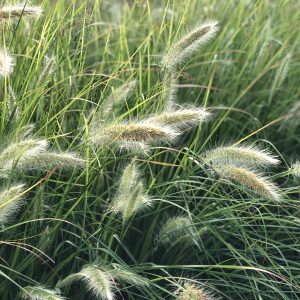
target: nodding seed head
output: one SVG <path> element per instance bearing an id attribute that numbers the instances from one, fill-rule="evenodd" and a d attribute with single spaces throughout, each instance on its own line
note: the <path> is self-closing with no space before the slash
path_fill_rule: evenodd
<path id="1" fill-rule="evenodd" d="M 46 151 L 49 145 L 47 141 L 43 140 L 38 140 L 27 138 L 29 139 L 22 140 L 16 143 L 11 144 L 0 153 L 0 160 L 2 161 L 2 165 L 0 167 L 0 177 L 7 177 L 14 168 L 19 171 L 26 171 L 36 169 L 47 170 L 54 167 L 68 169 L 78 166 L 84 166 L 84 160 L 78 157 L 76 154 L 72 153 L 64 152 L 60 153 L 52 151 Z"/>
<path id="2" fill-rule="evenodd" d="M 249 146 L 241 145 L 239 146 L 227 146 L 219 147 L 204 153 L 204 160 L 207 164 L 211 164 L 212 166 L 217 165 L 231 164 L 237 166 L 245 166 L 243 167 L 252 166 L 266 166 L 279 164 L 279 159 L 267 150 L 259 148 L 254 146 Z"/>
<path id="3" fill-rule="evenodd" d="M 11 56 L 10 56 L 6 53 L 0 50 L 0 77 L 7 76 L 11 73 L 12 73 L 13 69 L 13 60 Z"/>
<path id="4" fill-rule="evenodd" d="M 250 189 L 254 191 L 258 195 L 272 199 L 278 201 L 280 200 L 280 195 L 278 187 L 276 186 L 266 178 L 254 172 L 241 167 L 237 167 L 232 165 L 223 165 L 215 169 L 222 177 L 227 178 L 236 182 L 242 186 Z"/>
<path id="5" fill-rule="evenodd" d="M 133 142 L 134 146 L 141 145 L 146 145 L 154 143 L 161 143 L 170 142 L 174 141 L 179 134 L 177 131 L 169 126 L 160 126 L 160 125 L 143 122 L 137 122 L 135 123 L 130 123 L 111 125 L 113 126 L 98 129 L 91 133 L 91 135 L 89 139 L 92 144 L 104 145 L 115 144 L 122 148 L 130 146 Z"/>
<path id="6" fill-rule="evenodd" d="M 295 162 L 291 167 L 290 170 L 293 176 L 294 175 L 296 177 L 300 177 L 300 162 L 299 161 Z"/>
<path id="7" fill-rule="evenodd" d="M 70 275 L 56 285 L 60 288 L 68 285 L 77 280 L 82 280 L 86 284 L 87 288 L 96 298 L 108 300 L 114 300 L 113 283 L 113 277 L 109 275 L 106 271 L 96 266 L 92 265 L 84 266 L 81 271 L 77 273 Z"/>
<path id="8" fill-rule="evenodd" d="M 16 214 L 20 209 L 22 205 L 22 193 L 24 190 L 24 185 L 22 184 L 15 184 L 15 185 L 5 190 L 0 191 L 0 224 L 4 225 L 9 222 L 13 219 L 15 218 Z"/>
<path id="9" fill-rule="evenodd" d="M 191 220 L 187 217 L 182 216 L 178 216 L 169 219 L 164 223 L 159 232 L 158 237 L 157 239 L 158 243 L 165 244 L 169 244 L 178 241 L 194 241 L 193 236 L 193 224 Z"/>
<path id="10" fill-rule="evenodd" d="M 40 286 L 27 286 L 23 288 L 20 295 L 22 299 L 29 300 L 62 300 L 67 299 L 63 297 L 55 290 L 51 290 L 47 288 Z"/>
<path id="11" fill-rule="evenodd" d="M 21 16 L 34 17 L 41 15 L 42 11 L 41 7 L 37 6 L 31 6 L 24 4 L 18 4 L 20 5 L 15 5 L 0 7 L 0 21 L 4 20 L 5 21 L 11 19 L 20 18 Z"/>
<path id="12" fill-rule="evenodd" d="M 80 272 L 70 275 L 58 283 L 56 287 L 59 288 L 72 284 L 74 281 L 81 280 L 85 283 L 89 291 L 98 299 L 111 300 L 115 299 L 115 295 L 118 291 L 117 288 L 116 281 L 125 282 L 135 286 L 145 286 L 149 285 L 147 280 L 134 272 L 132 272 L 128 266 L 125 267 L 121 265 L 117 264 L 113 264 L 107 265 L 98 262 L 91 265 L 84 266 Z"/>
<path id="13" fill-rule="evenodd" d="M 174 128 L 185 129 L 193 127 L 198 125 L 207 120 L 210 114 L 206 109 L 193 107 L 189 107 L 176 110 L 168 110 L 160 114 L 151 116 L 148 120 L 150 122 L 162 125 L 172 126 Z"/>
<path id="14" fill-rule="evenodd" d="M 194 53 L 200 47 L 205 44 L 209 41 L 215 36 L 218 29 L 216 21 L 211 21 L 201 25 L 197 27 L 193 30 L 185 35 L 177 42 L 172 45 L 167 53 L 163 57 L 162 63 L 165 68 L 173 73 L 174 70 Z"/>
<path id="15" fill-rule="evenodd" d="M 144 209 L 149 207 L 152 203 L 151 199 L 145 192 L 143 183 L 140 178 L 140 173 L 137 168 L 134 162 L 133 162 L 126 166 L 120 179 L 119 186 L 117 190 L 116 195 L 111 206 L 111 210 L 114 212 L 121 213 L 123 219 L 123 223 L 125 223 L 136 213 Z"/>
<path id="16" fill-rule="evenodd" d="M 181 286 L 176 290 L 175 294 L 178 295 L 178 299 L 181 300 L 221 300 L 221 298 L 217 296 L 215 296 L 213 292 L 205 286 L 202 284 L 196 284 L 187 280 L 180 284 Z"/>

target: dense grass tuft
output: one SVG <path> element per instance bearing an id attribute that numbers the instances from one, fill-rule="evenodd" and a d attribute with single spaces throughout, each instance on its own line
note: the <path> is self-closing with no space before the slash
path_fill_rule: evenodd
<path id="1" fill-rule="evenodd" d="M 6 0 L 0 3 L 0 182 L 0 299 L 148 299 L 195 299 L 199 300 L 234 299 L 251 300 L 298 299 L 300 295 L 299 148 L 300 89 L 299 84 L 300 4 L 298 0 L 261 1 L 171 0 L 155 1 L 85 0 L 79 1 L 51 0 L 18 2 Z"/>

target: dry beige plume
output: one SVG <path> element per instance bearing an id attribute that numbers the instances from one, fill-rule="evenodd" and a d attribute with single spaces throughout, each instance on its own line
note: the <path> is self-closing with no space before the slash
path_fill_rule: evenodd
<path id="1" fill-rule="evenodd" d="M 190 107 L 174 110 L 168 110 L 160 114 L 152 116 L 147 120 L 150 122 L 156 124 L 171 126 L 174 128 L 184 129 L 193 127 L 198 125 L 207 120 L 210 114 L 206 109 L 202 108 Z"/>
<path id="2" fill-rule="evenodd" d="M 37 6 L 31 6 L 24 4 L 20 4 L 16 5 L 6 6 L 0 7 L 0 21 L 4 20 L 5 21 L 10 19 L 19 18 L 22 16 L 27 16 L 32 17 L 39 16 L 42 12 L 42 11 L 41 7 Z"/>
<path id="3" fill-rule="evenodd" d="M 257 194 L 264 197 L 270 198 L 277 201 L 281 199 L 280 198 L 279 189 L 271 182 L 267 178 L 247 169 L 231 165 L 222 165 L 224 166 L 219 166 L 216 170 L 221 177 L 227 178 L 236 182 L 240 185 L 246 188 L 253 190 Z"/>
<path id="4" fill-rule="evenodd" d="M 0 50 L 0 77 L 6 76 L 10 74 L 13 70 L 13 61 L 12 57 L 11 57 L 6 53 Z"/>
<path id="5" fill-rule="evenodd" d="M 237 166 L 245 166 L 243 167 L 252 166 L 264 166 L 280 164 L 278 158 L 268 151 L 269 150 L 259 148 L 254 146 L 241 145 L 239 146 L 225 146 L 216 148 L 212 150 L 208 151 L 204 154 L 204 161 L 208 164 L 213 165 L 211 166 L 218 165 L 231 164 Z"/>
<path id="6" fill-rule="evenodd" d="M 178 299 L 181 300 L 221 300 L 221 298 L 214 295 L 211 290 L 204 286 L 200 285 L 196 285 L 195 283 L 191 283 L 186 280 L 184 283 L 182 283 L 180 287 L 176 290 L 175 294 L 178 295 Z"/>
<path id="7" fill-rule="evenodd" d="M 216 21 L 209 21 L 197 27 L 193 30 L 184 36 L 178 41 L 171 46 L 169 50 L 164 56 L 162 61 L 163 65 L 166 69 L 171 71 L 171 74 L 181 64 L 187 59 L 200 47 L 205 44 L 209 41 L 215 36 L 218 29 Z"/>
<path id="8" fill-rule="evenodd" d="M 133 147 L 144 147 L 149 144 L 158 143 L 173 142 L 179 134 L 176 130 L 169 126 L 162 126 L 146 122 L 137 122 L 131 123 L 116 124 L 109 127 L 96 129 L 95 131 L 91 133 L 89 140 L 92 144 L 96 144 L 102 146 L 106 146 L 112 144 L 117 144 L 120 148 L 131 149 L 133 145 Z"/>
<path id="9" fill-rule="evenodd" d="M 123 219 L 123 223 L 126 223 L 134 214 L 151 206 L 152 202 L 150 197 L 146 194 L 143 183 L 141 179 L 141 175 L 135 163 L 131 162 L 123 171 L 116 194 L 113 200 L 111 207 L 111 211 L 121 214 Z"/>

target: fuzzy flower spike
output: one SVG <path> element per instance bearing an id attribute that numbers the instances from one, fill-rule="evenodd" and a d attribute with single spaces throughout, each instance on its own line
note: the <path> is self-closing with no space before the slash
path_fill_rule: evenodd
<path id="1" fill-rule="evenodd" d="M 162 62 L 163 66 L 168 70 L 176 70 L 178 66 L 185 62 L 189 57 L 203 45 L 205 44 L 213 38 L 214 38 L 218 29 L 216 21 L 209 21 L 197 27 L 187 34 L 185 35 L 178 41 L 171 46 L 169 50 L 164 56 Z"/>
<path id="2" fill-rule="evenodd" d="M 20 4 L 16 5 L 6 6 L 0 8 L 0 20 L 8 20 L 18 18 L 22 17 L 20 16 L 35 17 L 41 15 L 42 11 L 42 9 L 38 6 L 31 6 L 24 4 Z"/>
<path id="3" fill-rule="evenodd" d="M 13 60 L 11 56 L 10 56 L 5 52 L 1 50 L 0 51 L 0 77 L 3 77 L 9 75 L 13 70 Z"/>

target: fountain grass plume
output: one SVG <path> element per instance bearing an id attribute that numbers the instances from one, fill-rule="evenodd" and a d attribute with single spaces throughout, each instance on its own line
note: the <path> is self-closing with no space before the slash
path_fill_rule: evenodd
<path id="1" fill-rule="evenodd" d="M 196 284 L 187 280 L 185 280 L 180 284 L 181 286 L 177 288 L 176 292 L 174 293 L 179 297 L 176 299 L 181 300 L 221 300 L 221 298 L 217 296 L 215 296 L 213 292 L 204 285 L 202 284 Z"/>
<path id="2" fill-rule="evenodd" d="M 63 297 L 56 291 L 40 286 L 28 286 L 24 288 L 23 289 L 20 294 L 21 298 L 27 300 L 62 300 L 67 299 Z"/>
<path id="3" fill-rule="evenodd" d="M 295 130 L 295 128 L 299 125 L 300 107 L 300 101 L 296 101 L 292 107 L 286 114 L 284 119 L 280 127 L 281 129 L 284 128 L 288 128 L 291 130 Z"/>
<path id="4" fill-rule="evenodd" d="M 134 147 L 140 146 L 142 148 L 146 148 L 150 144 L 156 144 L 160 143 L 173 142 L 179 134 L 175 129 L 169 126 L 163 126 L 151 123 L 146 120 L 144 121 L 135 122 L 129 123 L 121 123 L 109 126 L 110 127 L 100 128 L 92 131 L 89 138 L 90 143 L 93 144 L 103 146 L 107 146 L 111 144 L 116 144 L 119 148 L 131 149 L 131 142 Z"/>
<path id="5" fill-rule="evenodd" d="M 7 20 L 19 18 L 23 16 L 30 17 L 35 17 L 41 15 L 42 11 L 41 7 L 39 6 L 32 6 L 25 4 L 18 4 L 16 5 L 8 5 L 1 7 L 0 8 L 0 20 L 6 21 Z"/>
<path id="6" fill-rule="evenodd" d="M 24 184 L 16 184 L 5 190 L 0 191 L 0 224 L 4 225 L 8 223 L 14 219 L 17 213 L 20 209 L 22 205 L 22 201 L 23 199 L 22 194 L 24 191 Z"/>
<path id="7" fill-rule="evenodd" d="M 173 217 L 168 219 L 163 225 L 160 230 L 157 238 L 157 242 L 163 244 L 169 244 L 174 243 L 178 241 L 185 241 L 192 242 L 193 244 L 194 238 L 194 233 L 193 224 L 191 220 L 187 217 L 183 216 L 176 216 L 178 217 Z"/>
<path id="8" fill-rule="evenodd" d="M 150 285 L 148 279 L 134 272 L 130 269 L 130 267 L 122 265 L 115 263 L 114 263 L 110 266 L 105 266 L 104 268 L 112 277 L 121 282 L 124 282 L 133 286 L 148 286 Z"/>
<path id="9" fill-rule="evenodd" d="M 111 211 L 121 214 L 123 219 L 123 224 L 127 222 L 134 214 L 151 206 L 152 202 L 150 197 L 145 193 L 144 189 L 144 185 L 140 179 L 141 175 L 137 168 L 135 162 L 132 162 L 128 165 L 127 165 L 123 171 L 116 194 L 111 206 Z"/>
<path id="10" fill-rule="evenodd" d="M 12 119 L 10 120 L 16 121 L 20 116 L 19 108 L 17 103 L 17 99 L 16 95 L 11 87 L 9 85 L 8 90 L 8 95 L 6 101 L 6 105 L 7 109 L 6 114 L 6 118 L 7 120 Z"/>
<path id="11" fill-rule="evenodd" d="M 214 38 L 218 29 L 216 21 L 209 21 L 197 27 L 185 35 L 178 41 L 174 43 L 163 57 L 162 62 L 164 68 L 168 70 L 172 73 L 183 63 L 197 50 L 203 45 L 205 44 L 213 38 Z"/>
<path id="12" fill-rule="evenodd" d="M 109 96 L 108 97 L 104 99 L 102 107 L 98 110 L 94 109 L 90 112 L 88 119 L 91 120 L 90 123 L 90 127 L 92 130 L 95 129 L 100 126 L 103 126 L 106 120 L 110 118 L 112 113 L 113 113 L 114 107 L 115 107 L 119 104 L 124 102 L 134 91 L 137 85 L 137 80 L 131 80 L 133 81 L 126 82 L 111 92 Z"/>
<path id="13" fill-rule="evenodd" d="M 13 70 L 13 60 L 11 56 L 7 53 L 1 50 L 0 51 L 0 77 L 2 77 L 7 76 L 11 74 Z"/>
<path id="14" fill-rule="evenodd" d="M 33 133 L 33 132 L 35 128 L 35 124 L 27 124 L 29 125 L 22 126 L 16 133 L 18 140 L 24 140 Z"/>
<path id="15" fill-rule="evenodd" d="M 199 125 L 205 121 L 209 118 L 210 114 L 207 109 L 202 108 L 190 107 L 192 106 L 184 108 L 175 110 L 166 110 L 160 114 L 151 116 L 148 120 L 149 122 L 160 125 L 165 125 L 173 127 L 171 128 L 185 129 L 193 127 Z"/>
<path id="16" fill-rule="evenodd" d="M 164 71 L 164 75 L 163 84 L 164 88 L 163 93 L 163 98 L 166 102 L 168 107 L 168 104 L 176 99 L 177 88 L 178 72 L 179 67 L 187 60 L 191 57 L 191 55 L 215 36 L 218 29 L 216 21 L 209 21 L 197 27 L 185 35 L 178 41 L 171 45 L 168 51 L 163 55 L 162 60 L 162 64 Z"/>
<path id="17" fill-rule="evenodd" d="M 0 167 L 0 177 L 4 177 L 9 176 L 11 170 L 20 163 L 21 166 L 23 163 L 27 163 L 31 159 L 43 152 L 45 152 L 48 147 L 48 142 L 44 140 L 40 140 L 34 139 L 29 138 L 24 140 L 13 143 L 6 147 L 0 154 L 0 160 L 2 163 Z"/>
<path id="18" fill-rule="evenodd" d="M 111 300 L 115 299 L 114 294 L 113 277 L 104 270 L 97 266 L 90 265 L 83 267 L 81 271 L 77 273 L 70 275 L 56 285 L 59 288 L 70 285 L 75 281 L 82 280 L 86 285 L 88 290 L 95 298 L 100 299 L 107 300 Z"/>
<path id="19" fill-rule="evenodd" d="M 12 144 L 5 148 L 0 154 L 0 159 L 2 163 L 0 167 L 0 177 L 8 177 L 13 169 L 20 171 L 27 171 L 35 169 L 46 170 L 50 169 L 55 167 L 59 169 L 68 169 L 73 168 L 77 166 L 81 167 L 85 164 L 83 159 L 79 158 L 76 154 L 72 153 L 64 152 L 61 153 L 52 151 L 46 151 L 49 146 L 48 142 L 44 140 L 38 140 L 29 138 Z"/>
<path id="20" fill-rule="evenodd" d="M 29 170 L 36 169 L 45 170 L 53 168 L 64 169 L 72 169 L 75 167 L 83 167 L 85 164 L 85 160 L 77 156 L 75 153 L 65 152 L 46 151 L 46 152 L 39 153 L 31 157 L 27 157 L 27 159 L 23 158 L 18 163 L 18 169 Z"/>
<path id="21" fill-rule="evenodd" d="M 219 165 L 215 169 L 218 174 L 222 177 L 233 181 L 237 183 L 243 187 L 249 189 L 253 191 L 258 195 L 275 200 L 275 201 L 279 201 L 281 197 L 280 192 L 277 186 L 270 182 L 268 178 L 256 173 L 255 171 L 249 170 L 244 168 L 231 165 Z"/>
<path id="22" fill-rule="evenodd" d="M 88 290 L 93 294 L 95 298 L 100 299 L 107 300 L 111 300 L 115 299 L 115 295 L 118 290 L 117 286 L 116 281 L 125 282 L 137 287 L 140 286 L 148 286 L 149 284 L 147 280 L 139 275 L 133 272 L 128 268 L 126 268 L 118 264 L 106 265 L 96 263 L 90 265 L 84 266 L 80 272 L 72 274 L 67 277 L 61 281 L 55 287 L 60 288 L 71 285 L 73 282 L 81 280 L 86 284 Z"/>
<path id="23" fill-rule="evenodd" d="M 137 80 L 131 80 L 133 81 L 126 82 L 117 88 L 105 99 L 104 104 L 104 114 L 107 115 L 111 113 L 113 109 L 113 107 L 126 100 L 134 91 L 137 85 Z"/>
<path id="24" fill-rule="evenodd" d="M 300 162 L 298 161 L 294 163 L 293 163 L 290 169 L 292 175 L 294 175 L 296 177 L 300 177 Z"/>
<path id="25" fill-rule="evenodd" d="M 261 166 L 263 167 L 272 165 L 276 165 L 280 162 L 278 158 L 270 152 L 268 150 L 253 146 L 242 145 L 238 146 L 228 146 L 220 147 L 207 151 L 204 155 L 204 162 L 208 164 L 213 166 L 218 165 L 224 165 L 224 164 L 247 167 L 248 166 Z"/>

